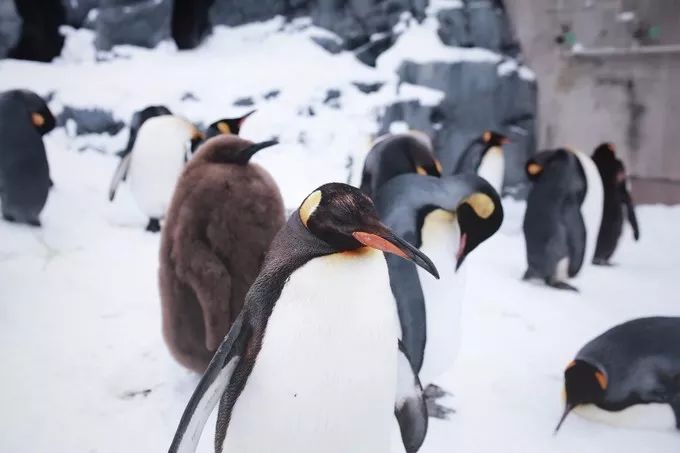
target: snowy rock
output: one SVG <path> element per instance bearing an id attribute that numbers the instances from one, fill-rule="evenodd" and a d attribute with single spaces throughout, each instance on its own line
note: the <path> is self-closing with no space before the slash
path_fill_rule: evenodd
<path id="1" fill-rule="evenodd" d="M 9 58 L 48 62 L 60 54 L 64 40 L 59 31 L 60 26 L 64 25 L 66 20 L 66 13 L 60 0 L 41 0 L 39 8 L 33 0 L 15 0 L 16 11 L 22 20 L 20 36 L 16 44 L 8 53 Z M 11 37 L 11 28 L 9 32 Z"/>
<path id="2" fill-rule="evenodd" d="M 89 13 L 101 5 L 102 0 L 62 0 L 62 2 L 66 11 L 66 18 L 68 24 L 74 27 L 80 27 L 85 23 Z"/>
<path id="3" fill-rule="evenodd" d="M 16 10 L 13 0 L 0 0 L 0 58 L 4 58 L 8 53 L 17 43 L 20 35 L 22 21 Z"/>
<path id="4" fill-rule="evenodd" d="M 75 130 L 70 131 L 76 135 L 93 134 L 100 134 L 105 133 L 109 135 L 116 135 L 125 125 L 123 122 L 115 119 L 111 112 L 95 108 L 91 109 L 85 108 L 77 108 L 68 106 L 64 106 L 63 110 L 56 118 L 58 126 L 66 127 L 67 123 L 75 124 Z"/>
<path id="5" fill-rule="evenodd" d="M 170 25 L 172 5 L 172 0 L 147 0 L 135 2 L 120 0 L 103 0 L 95 20 L 95 25 L 97 36 L 95 43 L 99 50 L 109 50 L 114 46 L 120 44 L 129 44 L 144 47 L 153 48 L 162 41 L 170 37 Z"/>

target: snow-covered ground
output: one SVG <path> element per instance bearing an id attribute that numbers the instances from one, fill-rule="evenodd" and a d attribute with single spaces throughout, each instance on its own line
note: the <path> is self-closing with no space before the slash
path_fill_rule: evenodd
<path id="1" fill-rule="evenodd" d="M 161 338 L 157 273 L 159 236 L 142 231 L 145 222 L 124 186 L 113 204 L 108 204 L 106 190 L 118 160 L 110 154 L 123 146 L 128 135 L 71 137 L 60 128 L 45 137 L 54 185 L 39 229 L 0 223 L 0 451 L 10 453 L 153 452 L 166 451 L 182 411 L 199 378 L 173 362 Z M 576 282 L 581 294 L 561 292 L 519 281 L 526 265 L 521 227 L 523 204 L 506 199 L 506 220 L 500 232 L 471 255 L 465 266 L 467 274 L 463 344 L 457 366 L 439 383 L 455 395 L 448 401 L 457 411 L 448 421 L 433 420 L 422 452 L 604 452 L 678 452 L 679 433 L 620 429 L 588 422 L 572 414 L 557 437 L 551 434 L 561 412 L 561 370 L 584 343 L 614 324 L 635 317 L 654 314 L 680 315 L 680 238 L 680 207 L 640 206 L 642 240 L 634 244 L 627 230 L 613 268 L 587 268 Z M 71 56 L 52 65 L 0 61 L 0 89 L 27 87 L 43 94 L 56 90 L 54 109 L 63 104 L 107 107 L 123 120 L 147 104 L 162 103 L 193 120 L 207 123 L 248 109 L 232 107 L 233 100 L 251 95 L 259 111 L 246 123 L 242 135 L 255 141 L 277 135 L 283 144 L 255 156 L 277 179 L 288 208 L 293 208 L 313 189 L 326 181 L 356 181 L 373 131 L 377 109 L 396 96 L 391 63 L 372 69 L 357 63 L 350 54 L 330 55 L 308 40 L 309 34 L 322 32 L 305 26 L 284 26 L 278 20 L 234 29 L 219 29 L 203 48 L 182 54 L 166 48 L 150 51 L 119 49 L 126 57 L 96 64 L 74 39 Z M 366 96 L 351 82 L 387 82 L 380 91 Z M 213 423 L 209 422 L 199 451 L 212 452 Z M 339 107 L 322 103 L 329 89 L 340 89 Z M 455 58 L 479 58 L 478 51 L 460 51 Z M 280 89 L 278 97 L 266 99 L 264 94 Z M 181 100 L 188 91 L 198 100 Z"/>

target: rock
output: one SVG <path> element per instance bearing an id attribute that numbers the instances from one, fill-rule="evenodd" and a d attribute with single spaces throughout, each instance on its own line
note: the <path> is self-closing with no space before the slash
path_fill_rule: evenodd
<path id="1" fill-rule="evenodd" d="M 233 105 L 238 106 L 242 106 L 247 107 L 255 105 L 255 103 L 252 97 L 243 97 L 245 98 L 240 98 L 236 100 L 233 104 Z"/>
<path id="2" fill-rule="evenodd" d="M 93 10 L 99 7 L 103 0 L 62 0 L 62 2 L 66 11 L 66 23 L 76 28 L 83 26 L 89 13 Z"/>
<path id="3" fill-rule="evenodd" d="M 210 21 L 210 10 L 216 0 L 174 0 L 171 29 L 172 29 L 172 35 L 179 49 L 191 49 L 197 47 L 202 41 L 212 30 L 212 25 Z"/>
<path id="4" fill-rule="evenodd" d="M 111 112 L 99 109 L 87 109 L 64 106 L 63 111 L 56 117 L 57 125 L 64 128 L 69 120 L 76 123 L 75 135 L 80 135 L 93 133 L 98 134 L 105 133 L 111 135 L 117 134 L 125 125 L 125 123 L 114 118 Z"/>
<path id="5" fill-rule="evenodd" d="M 334 89 L 330 89 L 326 91 L 326 96 L 323 103 L 331 107 L 335 108 L 339 108 L 340 104 L 339 100 L 342 94 L 340 90 Z"/>
<path id="6" fill-rule="evenodd" d="M 263 96 L 265 100 L 269 100 L 277 98 L 280 94 L 280 90 L 273 90 L 264 94 Z"/>
<path id="7" fill-rule="evenodd" d="M 311 40 L 327 51 L 332 54 L 336 54 L 341 52 L 344 48 L 342 39 L 336 36 L 322 35 L 314 35 L 310 36 Z"/>
<path id="8" fill-rule="evenodd" d="M 472 47 L 472 44 L 468 28 L 468 17 L 464 8 L 446 8 L 440 10 L 437 14 L 437 19 L 439 23 L 438 35 L 443 43 L 450 46 Z"/>
<path id="9" fill-rule="evenodd" d="M 367 83 L 363 82 L 358 82 L 351 82 L 358 90 L 365 94 L 369 94 L 380 90 L 384 86 L 384 82 Z"/>
<path id="10" fill-rule="evenodd" d="M 225 25 L 234 26 L 252 22 L 268 20 L 278 15 L 283 15 L 286 11 L 287 2 L 283 0 L 215 0 L 209 14 L 212 25 Z"/>
<path id="11" fill-rule="evenodd" d="M 364 45 L 354 50 L 355 56 L 363 63 L 374 68 L 376 65 L 376 61 L 380 54 L 389 48 L 394 44 L 395 40 L 394 36 L 390 34 L 384 34 L 383 36 L 373 39 Z"/>
<path id="12" fill-rule="evenodd" d="M 110 50 L 113 46 L 121 44 L 129 44 L 143 47 L 152 48 L 170 37 L 170 29 L 172 0 L 149 0 L 137 1 L 133 0 L 125 2 L 121 0 L 103 0 L 95 20 L 95 25 L 97 36 L 95 44 L 99 50 Z"/>
<path id="13" fill-rule="evenodd" d="M 19 39 L 21 31 L 22 20 L 17 11 L 13 0 L 0 0 L 0 58 L 6 57 L 9 52 L 17 43 Z"/>
<path id="14" fill-rule="evenodd" d="M 8 56 L 12 58 L 45 62 L 49 62 L 60 54 L 65 39 L 59 32 L 59 27 L 65 24 L 66 20 L 65 10 L 60 0 L 42 0 L 38 8 L 33 0 L 15 0 L 16 9 L 22 21 L 20 38 L 14 47 L 8 52 Z"/>

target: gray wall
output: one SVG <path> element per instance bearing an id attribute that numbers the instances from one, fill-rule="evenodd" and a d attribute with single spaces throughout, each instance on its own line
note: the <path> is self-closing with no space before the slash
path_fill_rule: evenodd
<path id="1" fill-rule="evenodd" d="M 616 143 L 618 153 L 626 164 L 633 183 L 633 191 L 637 202 L 680 203 L 680 122 L 677 115 L 680 111 L 680 51 L 668 48 L 659 53 L 641 54 L 630 52 L 631 46 L 657 46 L 680 45 L 680 2 L 676 0 L 597 1 L 575 0 L 507 0 L 506 5 L 527 64 L 536 72 L 539 86 L 539 123 L 537 132 L 540 148 L 569 145 L 590 151 L 600 142 L 608 141 Z M 627 49 L 623 55 L 580 56 L 571 52 L 571 46 L 557 43 L 555 38 L 563 34 L 563 26 L 569 27 L 571 37 L 585 49 Z M 640 21 L 627 22 L 616 19 L 620 11 L 635 11 Z M 642 36 L 634 37 L 634 29 L 642 29 Z"/>

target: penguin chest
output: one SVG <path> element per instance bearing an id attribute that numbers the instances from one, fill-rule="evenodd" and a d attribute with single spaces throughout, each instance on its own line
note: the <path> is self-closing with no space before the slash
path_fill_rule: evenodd
<path id="1" fill-rule="evenodd" d="M 602 220 L 604 203 L 604 192 L 602 180 L 597 167 L 590 157 L 578 150 L 571 150 L 578 158 L 585 175 L 587 188 L 585 197 L 581 205 L 581 212 L 586 228 L 586 246 L 584 263 L 590 263 L 594 257 L 596 244 L 599 231 Z"/>
<path id="2" fill-rule="evenodd" d="M 171 199 L 177 182 L 185 165 L 186 144 L 180 140 L 170 140 L 166 143 L 162 140 L 149 144 L 147 137 L 138 137 L 133 153 L 129 173 L 130 188 L 136 201 L 143 212 L 150 217 L 163 218 Z"/>
<path id="3" fill-rule="evenodd" d="M 226 434 L 223 451 L 244 453 L 279 452 L 381 453 L 389 451 L 391 430 L 394 423 L 398 328 L 395 305 L 391 296 L 386 264 L 382 253 L 366 250 L 356 253 L 337 254 L 314 259 L 293 273 L 276 303 L 268 322 L 260 351 L 242 392 L 236 400 Z"/>
<path id="4" fill-rule="evenodd" d="M 461 336 L 462 301 L 464 292 L 464 276 L 455 271 L 457 253 L 461 236 L 456 216 L 443 210 L 435 210 L 426 217 L 421 233 L 422 243 L 420 250 L 432 259 L 440 274 L 440 279 L 436 280 L 419 267 L 417 268 L 425 303 L 426 321 L 426 345 L 420 376 L 424 384 L 429 383 L 450 368 L 457 354 Z"/>
<path id="5" fill-rule="evenodd" d="M 577 406 L 573 411 L 586 420 L 622 428 L 661 431 L 672 431 L 676 430 L 676 421 L 674 413 L 670 405 L 657 403 L 650 403 L 631 406 L 618 412 L 606 411 L 592 404 Z"/>
<path id="6" fill-rule="evenodd" d="M 505 167 L 504 162 L 504 157 L 502 151 L 499 147 L 493 147 L 484 154 L 479 167 L 477 171 L 478 175 L 483 178 L 500 194 L 502 193 Z"/>

